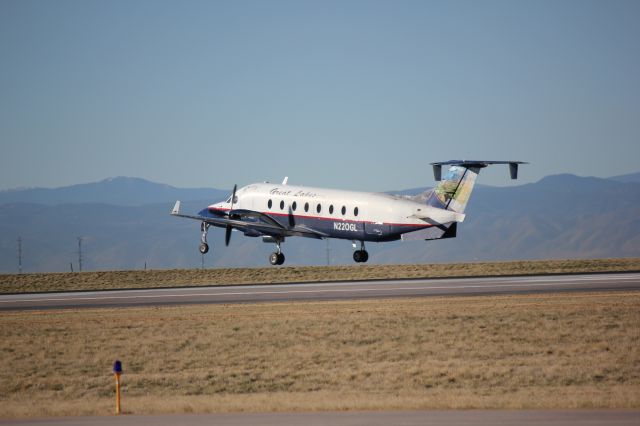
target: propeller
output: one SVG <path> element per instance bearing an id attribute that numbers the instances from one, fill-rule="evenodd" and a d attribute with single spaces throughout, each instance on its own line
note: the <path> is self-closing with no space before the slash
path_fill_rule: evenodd
<path id="1" fill-rule="evenodd" d="M 232 229 L 232 226 L 228 224 L 226 227 L 225 238 L 225 245 L 228 246 L 230 242 Z M 230 218 L 233 207 L 235 200 L 236 196 L 237 184 L 235 184 L 233 189 L 230 206 L 229 215 Z"/>
<path id="2" fill-rule="evenodd" d="M 295 220 L 291 206 L 289 206 L 288 211 L 288 220 L 290 228 L 295 226 Z"/>
<path id="3" fill-rule="evenodd" d="M 231 235 L 232 229 L 231 225 L 227 225 L 226 229 L 225 238 L 225 245 L 228 246 L 230 242 Z"/>

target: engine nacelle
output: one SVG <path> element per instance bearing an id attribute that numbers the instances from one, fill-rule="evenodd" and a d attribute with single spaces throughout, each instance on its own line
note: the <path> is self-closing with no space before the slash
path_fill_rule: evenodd
<path id="1" fill-rule="evenodd" d="M 248 237 L 258 237 L 262 235 L 260 232 L 252 230 L 248 230 L 244 232 L 244 235 Z"/>

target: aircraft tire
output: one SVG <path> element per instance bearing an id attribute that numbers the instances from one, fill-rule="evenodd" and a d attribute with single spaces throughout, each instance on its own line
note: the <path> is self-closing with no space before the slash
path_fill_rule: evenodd
<path id="1" fill-rule="evenodd" d="M 201 254 L 205 254 L 209 251 L 209 247 L 207 243 L 201 243 L 199 247 L 199 250 Z"/>
<path id="2" fill-rule="evenodd" d="M 353 254 L 353 258 L 356 263 L 358 263 L 362 262 L 362 254 L 360 250 L 355 250 Z"/>
<path id="3" fill-rule="evenodd" d="M 274 252 L 269 256 L 269 261 L 271 264 L 272 265 L 278 265 L 279 257 L 278 253 Z"/>
<path id="4" fill-rule="evenodd" d="M 367 262 L 369 257 L 368 252 L 366 250 L 362 250 L 362 254 L 361 261 L 363 263 Z"/>
<path id="5" fill-rule="evenodd" d="M 284 264 L 285 258 L 284 254 L 279 252 L 278 257 L 277 265 L 281 265 Z"/>

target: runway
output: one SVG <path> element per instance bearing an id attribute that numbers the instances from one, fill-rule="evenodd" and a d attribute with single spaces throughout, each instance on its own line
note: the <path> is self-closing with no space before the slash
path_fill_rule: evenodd
<path id="1" fill-rule="evenodd" d="M 329 412 L 299 413 L 239 413 L 164 415 L 132 415 L 101 417 L 68 417 L 41 419 L 0 420 L 0 425 L 7 424 L 26 426 L 59 425 L 82 425 L 99 426 L 116 425 L 120 426 L 139 425 L 185 425 L 196 426 L 213 424 L 234 426 L 245 425 L 282 426 L 297 425 L 316 426 L 323 425 L 346 426 L 385 426 L 389 425 L 418 426 L 433 426 L 440 425 L 455 426 L 472 425 L 477 426 L 512 425 L 579 426 L 583 425 L 598 426 L 637 426 L 640 422 L 640 411 L 634 410 L 472 410 L 421 411 L 410 411 Z"/>
<path id="2" fill-rule="evenodd" d="M 182 304 L 243 303 L 288 301 L 339 300 L 370 298 L 448 296 L 479 296 L 483 295 L 618 290 L 640 290 L 640 273 L 608 273 L 602 274 L 559 275 L 504 277 L 424 279 L 406 280 L 376 280 L 372 281 L 287 284 L 190 287 L 154 289 L 24 294 L 0 295 L 0 310 L 18 310 L 111 307 L 171 305 Z"/>

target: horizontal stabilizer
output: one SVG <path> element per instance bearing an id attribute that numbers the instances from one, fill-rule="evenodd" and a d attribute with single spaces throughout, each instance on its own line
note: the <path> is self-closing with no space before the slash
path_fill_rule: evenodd
<path id="1" fill-rule="evenodd" d="M 437 182 L 442 179 L 442 166 L 446 165 L 463 167 L 469 169 L 480 169 L 495 164 L 509 164 L 511 179 L 517 179 L 518 171 L 518 164 L 527 164 L 529 163 L 518 161 L 503 161 L 481 160 L 451 160 L 444 162 L 435 162 L 430 164 L 433 166 L 434 178 Z"/>

